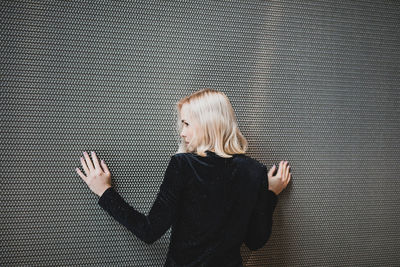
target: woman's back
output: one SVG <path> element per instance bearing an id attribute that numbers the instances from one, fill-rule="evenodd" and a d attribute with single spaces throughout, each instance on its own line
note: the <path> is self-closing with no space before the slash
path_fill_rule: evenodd
<path id="1" fill-rule="evenodd" d="M 211 151 L 207 151 L 207 157 L 202 157 L 193 153 L 179 153 L 174 155 L 179 163 L 180 174 L 183 179 L 182 190 L 178 197 L 180 202 L 176 219 L 172 225 L 171 241 L 166 266 L 240 266 L 242 261 L 240 254 L 240 247 L 245 241 L 251 249 L 257 248 L 267 241 L 272 223 L 272 215 L 277 199 L 273 192 L 267 192 L 267 174 L 265 166 L 261 163 L 243 154 L 237 154 L 230 158 L 223 158 Z M 257 205 L 261 187 L 270 198 L 257 209 L 268 211 L 267 205 L 272 207 L 269 214 L 262 213 L 264 216 L 254 216 L 252 221 L 255 233 L 247 235 L 247 231 L 253 212 Z"/>

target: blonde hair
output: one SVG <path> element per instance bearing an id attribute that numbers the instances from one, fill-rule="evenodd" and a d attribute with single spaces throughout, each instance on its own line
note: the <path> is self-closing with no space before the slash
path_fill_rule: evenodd
<path id="1" fill-rule="evenodd" d="M 248 142 L 239 129 L 234 111 L 228 97 L 222 92 L 213 89 L 205 88 L 185 97 L 178 101 L 176 106 L 178 115 L 177 124 L 178 136 L 182 131 L 181 114 L 181 109 L 184 104 L 188 104 L 187 110 L 191 117 L 199 126 L 199 131 L 194 131 L 192 143 L 196 144 L 195 153 L 201 156 L 206 156 L 206 150 L 212 150 L 218 155 L 225 158 L 231 158 L 233 154 L 245 154 L 248 147 Z M 177 153 L 185 153 L 190 152 L 185 142 L 181 139 Z"/>

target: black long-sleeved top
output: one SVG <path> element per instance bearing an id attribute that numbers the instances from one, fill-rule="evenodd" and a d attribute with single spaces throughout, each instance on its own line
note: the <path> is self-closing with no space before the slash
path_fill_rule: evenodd
<path id="1" fill-rule="evenodd" d="M 242 266 L 242 259 L 240 253 L 240 247 L 244 242 L 249 249 L 256 250 L 264 246 L 271 234 L 273 212 L 278 200 L 277 195 L 268 189 L 267 169 L 265 165 L 244 154 L 236 154 L 231 158 L 223 158 L 211 151 L 207 151 L 207 157 L 202 157 L 194 153 L 179 153 L 171 156 L 170 160 L 157 196 L 147 216 L 139 212 L 131 206 L 111 187 L 106 190 L 98 200 L 98 204 L 120 223 L 132 232 L 141 240 L 149 244 L 159 239 L 172 226 L 171 237 L 165 266 Z"/>

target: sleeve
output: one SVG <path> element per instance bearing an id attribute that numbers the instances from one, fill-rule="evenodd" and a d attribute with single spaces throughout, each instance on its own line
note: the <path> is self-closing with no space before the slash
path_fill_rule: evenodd
<path id="1" fill-rule="evenodd" d="M 268 189 L 268 178 L 266 172 L 266 166 L 263 167 L 264 175 L 259 188 L 257 200 L 256 205 L 251 216 L 248 226 L 245 241 L 246 246 L 251 250 L 257 250 L 261 248 L 265 245 L 269 238 L 271 234 L 273 220 L 272 219 L 273 213 L 278 202 L 278 198 L 276 194 L 272 191 Z"/>
<path id="2" fill-rule="evenodd" d="M 160 238 L 170 227 L 175 221 L 177 217 L 178 205 L 183 187 L 184 187 L 183 178 L 180 174 L 178 163 L 175 155 L 172 155 L 165 173 L 163 180 L 156 198 L 147 216 L 141 213 L 124 201 L 124 199 L 115 191 L 113 187 L 108 188 L 101 196 L 97 203 L 112 216 L 116 220 L 123 225 L 141 240 L 148 244 L 151 244 Z"/>

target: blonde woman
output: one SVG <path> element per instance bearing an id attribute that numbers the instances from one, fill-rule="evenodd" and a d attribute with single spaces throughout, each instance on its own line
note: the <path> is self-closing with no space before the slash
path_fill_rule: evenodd
<path id="1" fill-rule="evenodd" d="M 277 196 L 287 185 L 291 178 L 290 167 L 287 161 L 281 161 L 277 173 L 275 164 L 268 172 L 265 165 L 246 155 L 247 142 L 238 127 L 235 115 L 228 97 L 222 92 L 211 89 L 203 89 L 183 98 L 177 103 L 178 119 L 178 130 L 182 139 L 177 153 L 171 156 L 156 198 L 147 216 L 141 213 L 124 201 L 111 185 L 111 174 L 104 160 L 99 162 L 95 152 L 91 153 L 92 161 L 86 151 L 80 160 L 86 176 L 77 167 L 77 172 L 93 192 L 99 196 L 98 204 L 120 223 L 147 244 L 151 244 L 160 238 L 172 226 L 171 238 L 166 261 L 164 266 L 243 266 L 240 249 L 243 242 L 250 250 L 256 250 L 264 246 L 271 234 L 273 212 L 277 203 Z"/>

